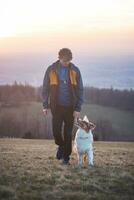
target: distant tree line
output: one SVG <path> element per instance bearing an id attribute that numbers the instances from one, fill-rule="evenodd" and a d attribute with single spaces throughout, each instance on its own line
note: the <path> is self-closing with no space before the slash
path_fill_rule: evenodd
<path id="1" fill-rule="evenodd" d="M 18 84 L 16 80 L 12 85 L 6 84 L 8 85 L 0 85 L 0 105 L 3 106 L 17 106 L 21 104 L 22 102 L 26 102 L 37 101 L 38 96 L 37 94 L 37 90 L 36 88 L 32 86 L 27 83 L 23 84 L 19 83 Z"/>
<path id="2" fill-rule="evenodd" d="M 84 87 L 84 97 L 85 103 L 95 104 L 114 107 L 120 109 L 131 111 L 134 111 L 134 91 L 133 89 L 127 90 L 120 90 L 111 88 L 109 89 L 102 89 L 86 86 L 88 87 Z M 0 105 L 11 106 L 15 105 L 16 106 L 24 102 L 37 101 L 42 102 L 42 98 L 41 94 L 42 90 L 42 86 L 38 87 L 35 87 L 28 84 L 24 84 L 18 83 L 15 80 L 14 84 L 10 85 L 1 85 L 0 88 Z"/>
<path id="3" fill-rule="evenodd" d="M 128 89 L 120 90 L 111 88 L 109 89 L 102 89 L 91 87 L 86 87 L 84 88 L 84 92 L 85 98 L 84 96 L 85 102 L 85 103 L 96 104 L 100 105 L 113 107 L 124 110 L 133 111 L 134 111 L 134 91 L 133 89 L 127 90 Z"/>

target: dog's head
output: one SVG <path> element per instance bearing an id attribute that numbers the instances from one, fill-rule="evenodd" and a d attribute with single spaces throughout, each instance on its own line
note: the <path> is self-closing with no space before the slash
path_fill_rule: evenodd
<path id="1" fill-rule="evenodd" d="M 87 117 L 86 115 L 83 119 L 79 118 L 78 120 L 77 118 L 76 126 L 83 129 L 84 130 L 88 133 L 90 129 L 91 130 L 92 130 L 96 127 L 94 123 L 90 122 Z"/>

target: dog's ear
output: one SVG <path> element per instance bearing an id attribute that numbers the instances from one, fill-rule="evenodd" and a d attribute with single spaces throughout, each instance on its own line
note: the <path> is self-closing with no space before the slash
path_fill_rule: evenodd
<path id="1" fill-rule="evenodd" d="M 91 128 L 92 130 L 95 129 L 96 125 L 94 123 L 90 122 L 89 123 L 90 130 Z"/>
<path id="2" fill-rule="evenodd" d="M 90 123 L 89 122 L 88 117 L 85 115 L 83 119 L 83 121 Z"/>

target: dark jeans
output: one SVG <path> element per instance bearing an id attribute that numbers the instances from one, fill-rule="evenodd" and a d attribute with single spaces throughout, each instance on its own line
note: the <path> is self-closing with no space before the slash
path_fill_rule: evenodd
<path id="1" fill-rule="evenodd" d="M 72 151 L 72 132 L 74 119 L 73 114 L 73 107 L 71 106 L 61 106 L 57 105 L 56 108 L 55 112 L 52 113 L 52 117 L 53 135 L 55 140 L 55 144 L 59 145 L 59 146 L 63 147 L 63 148 L 64 154 L 63 152 L 64 158 L 65 160 L 69 159 L 69 157 Z M 62 129 L 63 127 L 63 135 L 62 133 Z M 61 126 L 63 126 L 63 121 L 64 123 L 64 127 Z"/>

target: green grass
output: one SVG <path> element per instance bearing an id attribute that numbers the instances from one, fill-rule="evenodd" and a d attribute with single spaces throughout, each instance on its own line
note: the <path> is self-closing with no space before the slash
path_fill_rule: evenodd
<path id="1" fill-rule="evenodd" d="M 37 140 L 15 139 L 0 139 L 0 200 L 39 200 L 52 199 L 79 200 L 83 199 L 88 200 L 103 200 L 107 199 L 112 200 L 128 200 L 133 199 L 134 195 L 133 187 L 134 189 L 134 143 L 124 142 L 94 142 L 94 167 L 89 168 L 86 162 L 83 168 L 78 168 L 76 154 L 73 152 L 71 156 L 71 166 L 62 166 L 61 161 L 55 160 L 55 154 L 57 146 L 55 145 L 53 140 Z"/>

